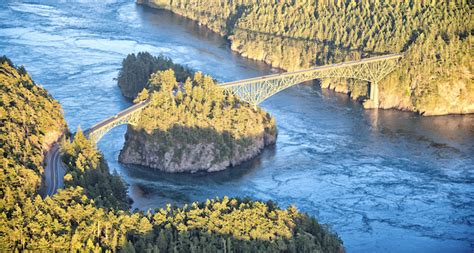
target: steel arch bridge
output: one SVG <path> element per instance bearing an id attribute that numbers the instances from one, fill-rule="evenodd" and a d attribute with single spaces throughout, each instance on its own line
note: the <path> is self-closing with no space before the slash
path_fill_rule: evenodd
<path id="1" fill-rule="evenodd" d="M 404 56 L 401 54 L 393 54 L 383 56 L 375 57 L 354 61 L 322 66 L 304 70 L 271 75 L 224 83 L 219 86 L 236 95 L 241 99 L 255 106 L 261 103 L 270 97 L 283 90 L 300 83 L 316 79 L 333 78 L 345 78 L 356 79 L 370 82 L 370 92 L 369 97 L 373 102 L 376 107 L 378 107 L 378 83 L 396 68 L 400 59 Z"/>
<path id="2" fill-rule="evenodd" d="M 370 82 L 370 91 L 369 98 L 373 101 L 375 106 L 378 107 L 378 82 L 380 81 L 397 67 L 399 60 L 404 55 L 400 54 L 388 55 L 341 63 L 312 68 L 310 69 L 271 75 L 220 84 L 220 87 L 226 91 L 234 94 L 244 101 L 256 106 L 268 98 L 283 90 L 300 83 L 316 79 L 331 78 L 351 78 Z M 83 132 L 88 138 L 97 142 L 109 131 L 115 127 L 124 124 L 137 125 L 141 113 L 151 100 L 147 100 L 136 104 L 96 124 Z"/>

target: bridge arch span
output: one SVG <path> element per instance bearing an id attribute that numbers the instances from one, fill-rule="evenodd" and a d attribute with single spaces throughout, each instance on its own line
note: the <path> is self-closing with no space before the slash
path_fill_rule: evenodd
<path id="1" fill-rule="evenodd" d="M 317 67 L 309 69 L 292 72 L 277 74 L 231 82 L 221 84 L 221 87 L 236 95 L 241 99 L 255 106 L 272 96 L 281 91 L 300 83 L 316 79 L 335 78 L 342 78 L 355 79 L 369 82 L 371 84 L 369 98 L 378 106 L 378 83 L 386 76 L 390 73 L 397 67 L 399 59 L 404 55 L 400 54 L 393 54 L 389 55 L 369 58 L 360 60 L 341 63 Z"/>

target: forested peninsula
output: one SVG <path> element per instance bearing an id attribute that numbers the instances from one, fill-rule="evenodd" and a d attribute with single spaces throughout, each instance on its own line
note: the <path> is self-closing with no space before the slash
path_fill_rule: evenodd
<path id="1" fill-rule="evenodd" d="M 257 0 L 237 0 L 209 1 L 204 4 L 199 0 L 137 0 L 137 3 L 168 10 L 194 20 L 227 38 L 231 44 L 231 49 L 248 58 L 264 61 L 271 65 L 291 71 L 321 65 L 393 53 L 405 53 L 398 69 L 380 83 L 380 108 L 391 108 L 413 111 L 423 115 L 434 115 L 474 113 L 474 94 L 472 54 L 472 13 L 467 0 L 443 1 L 424 1 L 420 0 L 340 1 L 312 0 L 303 1 Z M 322 80 L 321 86 L 349 94 L 354 99 L 364 99 L 368 88 L 367 83 L 351 80 L 333 80 Z"/>
<path id="2" fill-rule="evenodd" d="M 59 103 L 52 98 L 46 90 L 36 85 L 23 67 L 15 67 L 7 57 L 0 57 L 0 152 L 2 159 L 0 165 L 0 252 L 61 252 L 65 251 L 78 252 L 274 252 L 342 252 L 341 240 L 313 218 L 299 212 L 292 206 L 282 210 L 272 202 L 263 202 L 246 199 L 221 198 L 177 207 L 171 205 L 148 212 L 131 212 L 129 203 L 126 198 L 126 187 L 117 175 L 110 174 L 102 155 L 91 141 L 87 140 L 79 129 L 72 142 L 68 138 L 62 141 L 62 153 L 69 170 L 65 177 L 65 187 L 53 196 L 43 198 L 38 194 L 44 169 L 43 158 L 51 143 L 64 134 L 67 128 Z"/>
<path id="3" fill-rule="evenodd" d="M 210 172 L 222 170 L 253 158 L 259 154 L 264 147 L 275 143 L 277 132 L 274 118 L 259 108 L 254 108 L 247 103 L 241 101 L 233 95 L 225 93 L 215 82 L 211 77 L 198 72 L 191 76 L 192 71 L 174 63 L 170 60 L 162 56 L 149 58 L 147 53 L 139 53 L 137 57 L 129 55 L 124 61 L 119 76 L 131 84 L 138 83 L 132 80 L 136 75 L 129 76 L 127 69 L 134 69 L 142 65 L 172 67 L 168 70 L 159 70 L 150 76 L 145 88 L 136 98 L 135 102 L 149 99 L 149 103 L 141 114 L 137 124 L 128 126 L 124 147 L 118 156 L 121 163 L 142 165 L 151 168 L 168 172 L 189 172 L 206 171 Z M 130 58 L 138 59 L 132 62 L 126 60 Z M 149 62 L 146 64 L 136 62 Z M 154 58 L 153 62 L 147 61 Z"/>

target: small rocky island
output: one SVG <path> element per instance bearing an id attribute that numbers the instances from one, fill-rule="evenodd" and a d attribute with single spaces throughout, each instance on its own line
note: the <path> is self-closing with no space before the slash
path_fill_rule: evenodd
<path id="1" fill-rule="evenodd" d="M 135 101 L 142 101 L 149 98 L 150 102 L 141 114 L 137 125 L 129 125 L 125 138 L 125 144 L 119 155 L 119 161 L 126 164 L 134 164 L 168 172 L 175 172 L 220 171 L 253 158 L 259 154 L 265 146 L 275 143 L 277 132 L 274 119 L 267 113 L 260 109 L 255 109 L 247 103 L 241 101 L 232 94 L 226 94 L 219 88 L 211 77 L 198 72 L 192 78 L 188 78 L 184 84 L 177 81 L 174 71 L 170 69 L 165 71 L 158 71 L 152 75 L 147 85 L 149 89 L 144 89 L 138 96 Z"/>

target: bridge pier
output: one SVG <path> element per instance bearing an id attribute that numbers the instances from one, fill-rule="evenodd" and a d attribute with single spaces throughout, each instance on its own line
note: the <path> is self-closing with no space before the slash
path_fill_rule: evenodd
<path id="1" fill-rule="evenodd" d="M 369 91 L 370 89 L 370 93 L 369 97 L 372 103 L 374 108 L 378 108 L 379 106 L 379 95 L 378 82 L 374 81 L 375 82 L 370 82 L 370 86 Z"/>

